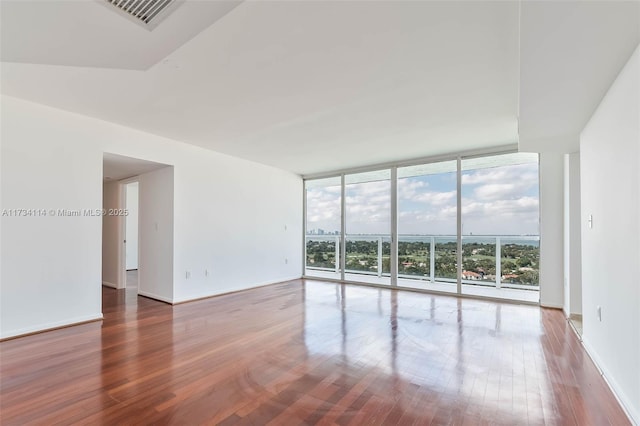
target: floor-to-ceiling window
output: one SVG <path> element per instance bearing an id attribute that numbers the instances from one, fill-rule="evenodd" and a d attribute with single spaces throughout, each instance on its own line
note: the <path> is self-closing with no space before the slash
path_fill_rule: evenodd
<path id="1" fill-rule="evenodd" d="M 398 216 L 398 286 L 457 292 L 457 272 L 457 160 L 397 168 Z"/>
<path id="2" fill-rule="evenodd" d="M 306 213 L 305 259 L 305 275 L 310 276 L 335 279 L 341 279 L 341 217 L 342 189 L 340 176 L 326 179 L 309 180 L 305 181 Z"/>
<path id="3" fill-rule="evenodd" d="M 371 172 L 345 175 L 345 279 L 381 284 L 390 284 L 391 207 L 391 192 L 390 169 Z"/>
<path id="4" fill-rule="evenodd" d="M 403 287 L 538 302 L 539 257 L 538 154 L 511 153 L 470 158 L 460 157 L 449 160 L 388 168 L 361 173 L 348 173 L 329 178 L 306 180 L 306 262 L 305 275 L 310 276 L 386 285 L 393 283 Z M 394 237 L 397 244 L 397 256 L 394 249 Z"/>
<path id="5" fill-rule="evenodd" d="M 538 301 L 539 251 L 539 199 L 538 154 L 515 153 L 462 160 L 462 251 L 463 255 L 462 294 L 487 295 L 521 300 Z M 504 290 L 500 292 L 487 292 L 487 288 Z"/>

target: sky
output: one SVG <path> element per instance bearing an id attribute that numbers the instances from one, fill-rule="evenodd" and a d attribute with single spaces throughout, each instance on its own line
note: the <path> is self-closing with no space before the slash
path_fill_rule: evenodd
<path id="1" fill-rule="evenodd" d="M 537 235 L 539 231 L 538 165 L 533 163 L 462 171 L 462 193 L 463 235 Z M 456 172 L 398 178 L 398 234 L 435 235 L 456 235 Z M 346 185 L 346 234 L 390 234 L 390 181 L 371 182 Z M 320 229 L 331 232 L 340 230 L 340 186 L 307 189 L 307 230 Z"/>

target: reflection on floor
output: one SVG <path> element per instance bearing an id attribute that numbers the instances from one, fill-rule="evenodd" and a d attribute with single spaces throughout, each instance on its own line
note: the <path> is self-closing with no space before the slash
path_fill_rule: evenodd
<path id="1" fill-rule="evenodd" d="M 129 305 L 129 295 L 135 298 L 135 291 L 103 288 L 104 320 L 2 342 L 0 346 L 0 393 L 3 424 L 123 424 L 194 425 L 198 424 L 281 425 L 630 425 L 628 420 L 560 310 L 507 303 L 307 280 L 297 280 L 175 306 L 142 297 Z"/>
<path id="2" fill-rule="evenodd" d="M 494 287 L 478 285 L 462 284 L 462 294 L 475 296 L 535 303 L 539 303 L 539 290 L 531 290 L 504 288 L 498 289 Z M 432 282 L 424 280 L 410 279 L 406 279 L 398 278 L 398 287 L 410 288 L 450 293 L 457 293 L 456 282 Z M 345 273 L 345 280 L 355 282 L 373 284 L 390 285 L 390 277 L 379 277 L 375 275 L 350 273 Z M 314 270 L 308 272 L 310 276 L 325 279 L 340 279 L 340 274 L 330 271 L 320 271 Z"/>
<path id="3" fill-rule="evenodd" d="M 137 269 L 135 270 L 127 270 L 126 273 L 126 287 L 129 288 L 137 288 L 138 284 L 138 271 Z"/>
<path id="4" fill-rule="evenodd" d="M 571 314 L 569 320 L 579 336 L 582 336 L 583 333 L 582 316 L 581 314 Z"/>

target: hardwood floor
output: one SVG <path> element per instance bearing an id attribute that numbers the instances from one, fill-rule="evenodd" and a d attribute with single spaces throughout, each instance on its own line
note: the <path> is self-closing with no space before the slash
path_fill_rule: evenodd
<path id="1" fill-rule="evenodd" d="M 137 288 L 138 284 L 138 270 L 136 269 L 134 270 L 127 270 L 126 273 L 126 288 Z"/>
<path id="2" fill-rule="evenodd" d="M 139 297 L 131 290 L 103 289 L 104 321 L 29 336 L 0 343 L 0 370 L 1 424 L 6 425 L 43 424 L 261 424 L 510 425 L 628 425 L 628 421 L 560 311 L 502 303 L 300 280 L 175 306 Z"/>

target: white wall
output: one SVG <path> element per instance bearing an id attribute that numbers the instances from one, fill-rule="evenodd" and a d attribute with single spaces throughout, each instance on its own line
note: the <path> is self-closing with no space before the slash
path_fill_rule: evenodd
<path id="1" fill-rule="evenodd" d="M 570 194 L 569 157 L 567 153 L 564 158 L 564 199 L 563 203 L 564 211 L 564 221 L 563 232 L 564 250 L 563 254 L 564 262 L 564 282 L 563 280 L 564 290 L 563 311 L 568 318 L 570 315 L 570 283 L 569 279 L 570 275 L 570 229 L 569 225 L 570 217 L 569 218 Z"/>
<path id="2" fill-rule="evenodd" d="M 140 189 L 139 210 L 140 251 L 138 285 L 138 294 L 144 295 L 171 303 L 174 301 L 173 275 L 174 245 L 174 171 L 173 167 L 167 167 L 138 176 Z"/>
<path id="3" fill-rule="evenodd" d="M 562 308 L 564 304 L 564 296 L 563 277 L 564 273 L 563 262 L 563 214 L 564 188 L 563 184 L 564 174 L 564 154 L 555 152 L 542 152 L 539 159 L 540 163 L 539 169 L 540 177 L 540 305 L 547 307 Z"/>
<path id="4" fill-rule="evenodd" d="M 569 199 L 569 235 L 570 239 L 569 260 L 570 305 L 570 314 L 582 314 L 582 267 L 581 236 L 581 208 L 580 185 L 580 152 L 569 154 L 569 186 L 570 190 Z"/>
<path id="5" fill-rule="evenodd" d="M 581 221 L 580 188 L 580 152 L 565 155 L 564 202 L 564 284 L 565 288 L 564 301 L 564 310 L 567 317 L 573 314 L 581 314 L 582 310 L 581 246 L 580 225 Z"/>
<path id="6" fill-rule="evenodd" d="M 138 269 L 138 206 L 139 186 L 138 182 L 133 182 L 126 185 L 126 207 L 128 214 L 125 219 L 126 223 L 126 259 L 125 261 L 127 270 L 133 270 Z M 173 187 L 173 182 L 171 186 Z"/>
<path id="7" fill-rule="evenodd" d="M 193 161 L 193 168 L 182 168 L 180 176 L 176 178 L 175 203 L 176 207 L 175 226 L 175 301 L 181 301 L 205 296 L 209 294 L 239 290 L 247 287 L 247 283 L 262 284 L 290 279 L 302 275 L 302 182 L 286 173 L 259 174 L 246 167 L 238 168 L 240 164 L 234 161 L 218 162 L 212 166 L 206 157 Z M 186 279 L 186 271 L 191 273 L 191 278 Z M 271 271 L 270 276 L 264 271 Z"/>
<path id="8" fill-rule="evenodd" d="M 111 215 L 106 215 L 102 217 L 102 284 L 113 288 L 124 287 L 124 283 L 119 282 L 121 274 L 118 252 L 121 239 L 120 234 L 119 217 Z M 120 208 L 120 201 L 119 186 L 118 182 L 111 182 L 103 184 L 103 201 L 102 208 L 106 210 Z"/>
<path id="9" fill-rule="evenodd" d="M 583 299 L 583 340 L 589 352 L 602 369 L 605 376 L 636 421 L 640 423 L 640 287 L 637 280 L 640 276 L 640 209 L 639 205 L 640 179 L 640 48 L 638 48 L 616 80 L 581 134 L 581 163 Z M 596 313 L 597 305 L 602 307 L 602 321 L 598 320 Z M 587 222 L 588 214 L 593 216 L 593 227 L 589 228 Z"/>
<path id="10" fill-rule="evenodd" d="M 91 142 L 93 134 L 78 135 L 73 123 L 78 119 L 65 122 L 61 113 L 17 101 L 2 99 L 2 154 L 0 172 L 2 176 L 2 208 L 7 209 L 44 209 L 48 216 L 14 217 L 2 216 L 2 253 L 0 313 L 0 337 L 7 337 L 77 322 L 101 318 L 101 240 L 102 226 L 100 217 L 60 217 L 50 214 L 50 210 L 67 209 L 102 208 L 102 154 Z"/>
<path id="11" fill-rule="evenodd" d="M 0 121 L 0 211 L 3 211 L 4 208 L 2 192 L 2 175 L 1 171 L 2 161 L 2 141 L 4 133 L 2 131 L 2 125 Z M 2 239 L 2 235 L 1 231 L 3 222 L 4 221 L 0 220 L 0 290 L 2 290 L 2 263 L 1 259 L 3 259 L 2 254 L 2 245 L 1 243 Z M 0 308 L 2 307 L 2 292 L 0 291 Z M 0 101 L 0 115 L 1 117 L 2 104 Z M 0 326 L 1 328 L 2 316 L 0 313 Z"/>
<path id="12" fill-rule="evenodd" d="M 98 120 L 2 95 L 2 134 L 1 174 L 2 208 L 35 208 L 98 209 L 102 207 L 102 155 L 106 152 L 172 165 L 174 169 L 173 301 L 180 301 L 300 277 L 302 268 L 302 179 L 290 173 Z M 102 221 L 100 217 L 52 217 L 22 218 L 2 217 L 1 317 L 0 336 L 4 337 L 101 317 L 101 247 Z M 192 270 L 192 278 L 187 280 L 183 273 Z M 203 277 L 205 268 L 210 268 L 209 277 Z"/>

